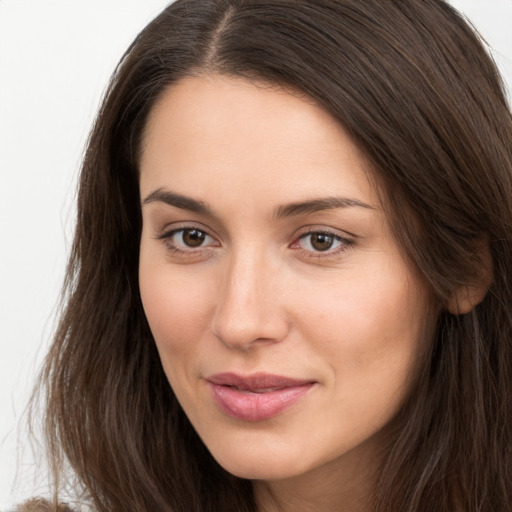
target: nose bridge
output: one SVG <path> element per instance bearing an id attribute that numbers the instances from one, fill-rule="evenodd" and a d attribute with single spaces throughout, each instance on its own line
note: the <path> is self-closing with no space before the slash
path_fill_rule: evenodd
<path id="1" fill-rule="evenodd" d="M 278 285 L 279 277 L 274 265 L 266 253 L 250 245 L 233 252 L 227 260 L 221 283 L 219 283 L 219 292 L 213 328 L 215 335 L 224 343 L 232 347 L 247 348 L 254 342 L 279 342 L 287 333 L 287 322 L 285 313 L 275 292 Z"/>

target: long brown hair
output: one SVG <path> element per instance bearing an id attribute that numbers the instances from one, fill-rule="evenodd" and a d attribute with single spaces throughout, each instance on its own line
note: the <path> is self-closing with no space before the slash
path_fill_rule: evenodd
<path id="1" fill-rule="evenodd" d="M 400 414 L 395 436 L 382 464 L 374 498 L 377 512 L 508 511 L 512 502 L 512 123 L 499 74 L 479 39 L 454 8 L 440 0 L 176 0 L 141 32 L 124 56 L 113 77 L 88 142 L 79 184 L 77 228 L 66 279 L 65 309 L 42 375 L 46 399 L 45 425 L 51 464 L 58 478 L 64 463 L 69 464 L 82 497 L 98 512 L 152 511 L 185 512 L 256 512 L 251 483 L 228 474 L 213 459 L 185 417 L 165 377 L 143 310 L 138 289 L 138 250 L 141 228 L 138 182 L 138 158 L 141 136 L 149 111 L 166 88 L 187 75 L 215 73 L 298 89 L 316 100 L 334 115 L 372 162 L 377 180 L 383 184 L 385 202 L 397 240 L 431 285 L 441 309 L 436 334 L 414 390 Z M 493 261 L 493 279 L 485 299 L 466 315 L 451 315 L 444 307 L 459 287 L 472 286 L 482 269 L 480 245 L 488 245 Z"/>

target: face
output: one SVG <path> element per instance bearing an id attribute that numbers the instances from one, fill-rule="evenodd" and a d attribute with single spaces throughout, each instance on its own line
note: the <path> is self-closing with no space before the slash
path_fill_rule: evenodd
<path id="1" fill-rule="evenodd" d="M 354 454 L 379 450 L 385 438 L 385 433 L 410 390 L 420 352 L 425 343 L 425 326 L 430 293 L 418 273 L 401 255 L 368 177 L 372 169 L 342 128 L 327 111 L 297 93 L 216 75 L 187 78 L 169 88 L 149 116 L 143 143 L 140 182 L 143 224 L 140 252 L 140 288 L 144 308 L 170 385 L 195 429 L 219 464 L 240 477 L 268 480 L 292 478 L 329 466 L 342 468 Z"/>

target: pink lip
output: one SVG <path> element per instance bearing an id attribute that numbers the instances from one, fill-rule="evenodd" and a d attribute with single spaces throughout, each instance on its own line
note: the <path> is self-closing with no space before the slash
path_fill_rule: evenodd
<path id="1" fill-rule="evenodd" d="M 294 379 L 281 376 L 259 373 L 247 376 L 242 376 L 232 373 L 224 373 L 211 376 L 207 379 L 215 401 L 221 410 L 228 415 L 237 419 L 253 422 L 269 419 L 279 414 L 300 400 L 314 385 L 315 381 Z"/>

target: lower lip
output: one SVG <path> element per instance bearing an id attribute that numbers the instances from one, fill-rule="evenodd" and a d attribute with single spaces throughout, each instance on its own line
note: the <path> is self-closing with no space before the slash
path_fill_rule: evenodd
<path id="1" fill-rule="evenodd" d="M 302 399 L 314 385 L 314 383 L 288 387 L 278 390 L 260 393 L 245 391 L 209 382 L 214 399 L 221 410 L 228 415 L 234 418 L 245 421 L 256 422 L 272 418 L 278 415 Z"/>

